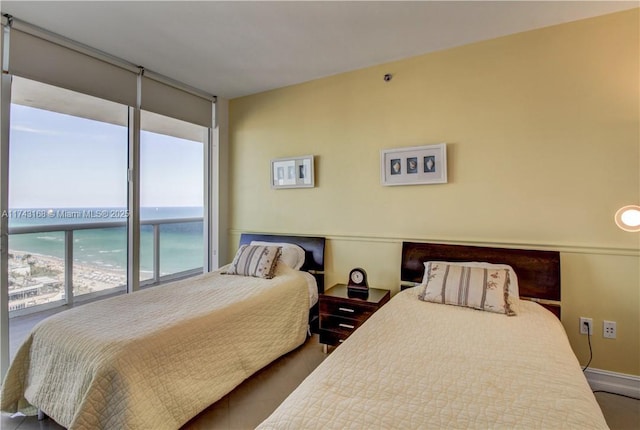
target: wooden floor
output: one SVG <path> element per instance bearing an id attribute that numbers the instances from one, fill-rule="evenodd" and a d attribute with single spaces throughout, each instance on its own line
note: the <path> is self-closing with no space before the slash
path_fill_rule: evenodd
<path id="1" fill-rule="evenodd" d="M 205 410 L 185 425 L 182 429 L 252 429 L 269 416 L 276 408 L 326 357 L 315 334 L 302 346 L 277 360 L 251 377 L 226 396 Z M 596 398 L 602 409 L 608 424 L 612 430 L 640 430 L 640 401 L 604 393 L 596 393 Z M 1 417 L 0 426 L 2 430 L 32 430 L 63 429 L 52 420 L 48 419 L 39 422 L 35 417 L 12 417 L 3 413 Z M 22 341 L 37 322 L 56 311 L 50 311 L 46 313 L 11 319 L 10 324 L 11 352 L 12 358 Z"/>

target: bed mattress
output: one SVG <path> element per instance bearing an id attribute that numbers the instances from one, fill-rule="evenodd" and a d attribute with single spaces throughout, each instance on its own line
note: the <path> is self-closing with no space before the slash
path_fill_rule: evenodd
<path id="1" fill-rule="evenodd" d="M 259 428 L 264 429 L 395 429 L 457 428 L 474 429 L 502 428 L 577 429 L 606 429 L 607 425 L 570 346 L 560 321 L 536 303 L 521 301 L 519 315 L 513 317 L 461 307 L 423 302 L 417 299 L 418 287 L 398 294 L 370 318 L 324 361 Z"/>
<path id="2" fill-rule="evenodd" d="M 254 372 L 305 341 L 309 309 L 309 296 L 306 279 L 301 273 L 280 265 L 274 278 L 270 280 L 213 273 L 74 308 L 51 317 L 36 326 L 18 351 L 3 384 L 1 410 L 9 412 L 21 411 L 32 415 L 38 407 L 60 424 L 71 429 L 176 429 L 202 410 L 222 397 Z"/>

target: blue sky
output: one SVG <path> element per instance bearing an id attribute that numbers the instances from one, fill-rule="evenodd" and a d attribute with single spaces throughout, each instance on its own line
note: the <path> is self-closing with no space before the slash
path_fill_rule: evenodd
<path id="1" fill-rule="evenodd" d="M 125 127 L 19 105 L 12 104 L 11 113 L 10 160 L 9 175 L 9 204 L 11 208 L 91 207 L 125 207 L 127 197 L 127 131 Z M 202 143 L 148 132 L 141 132 L 141 207 L 186 206 L 202 206 L 203 171 Z M 123 108 L 123 120 L 128 112 Z"/>

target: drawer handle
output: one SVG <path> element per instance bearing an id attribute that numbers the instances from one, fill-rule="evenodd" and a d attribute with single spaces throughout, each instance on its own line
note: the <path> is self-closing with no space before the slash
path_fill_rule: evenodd
<path id="1" fill-rule="evenodd" d="M 341 307 L 339 307 L 340 312 L 341 311 L 353 313 L 356 311 L 353 309 Z"/>
<path id="2" fill-rule="evenodd" d="M 341 323 L 340 322 L 339 326 L 345 328 L 351 329 L 356 328 L 354 327 L 356 326 L 347 324 Z"/>

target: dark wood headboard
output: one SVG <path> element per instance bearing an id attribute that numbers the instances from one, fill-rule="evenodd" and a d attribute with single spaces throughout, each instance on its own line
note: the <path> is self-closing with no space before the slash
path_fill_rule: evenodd
<path id="1" fill-rule="evenodd" d="M 454 262 L 473 261 L 507 264 L 513 268 L 518 278 L 520 298 L 537 301 L 560 317 L 560 302 L 561 298 L 560 277 L 560 259 L 559 252 L 554 251 L 529 250 L 458 245 L 409 242 L 403 242 L 402 251 L 401 278 L 402 282 L 418 283 L 422 281 L 425 268 L 424 261 L 450 261 Z"/>
<path id="2" fill-rule="evenodd" d="M 239 245 L 248 244 L 252 241 L 277 242 L 283 242 L 295 244 L 304 249 L 306 255 L 304 264 L 300 270 L 307 271 L 311 273 L 316 278 L 319 293 L 324 293 L 324 261 L 325 241 L 325 237 L 297 236 L 244 233 L 242 233 L 240 239 Z"/>

